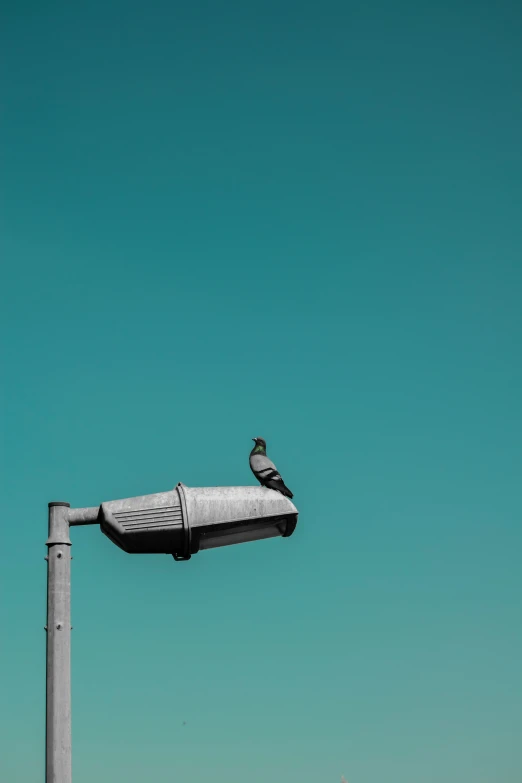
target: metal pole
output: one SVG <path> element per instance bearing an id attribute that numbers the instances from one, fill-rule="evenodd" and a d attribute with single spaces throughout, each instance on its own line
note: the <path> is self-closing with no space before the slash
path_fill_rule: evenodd
<path id="1" fill-rule="evenodd" d="M 79 508 L 69 509 L 68 516 L 69 526 L 99 524 L 100 507 L 95 507 Z"/>
<path id="2" fill-rule="evenodd" d="M 46 544 L 48 548 L 47 617 L 46 716 L 46 783 L 71 783 L 72 778 L 71 763 L 71 681 L 70 658 L 71 623 L 70 610 L 70 552 L 71 542 L 69 536 L 68 503 L 56 502 L 49 504 L 49 536 Z"/>

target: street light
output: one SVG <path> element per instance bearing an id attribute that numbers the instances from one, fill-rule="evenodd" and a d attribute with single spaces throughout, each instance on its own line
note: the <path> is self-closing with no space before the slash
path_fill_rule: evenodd
<path id="1" fill-rule="evenodd" d="M 296 528 L 298 511 L 292 502 L 277 491 L 263 487 L 188 487 L 180 483 L 170 491 L 102 503 L 99 507 L 72 509 L 67 502 L 49 502 L 49 515 L 47 603 L 46 728 L 46 783 L 71 783 L 71 771 L 70 580 L 70 526 L 98 524 L 105 535 L 127 553 L 170 553 L 176 561 L 187 560 L 201 550 L 278 536 L 289 537 Z"/>

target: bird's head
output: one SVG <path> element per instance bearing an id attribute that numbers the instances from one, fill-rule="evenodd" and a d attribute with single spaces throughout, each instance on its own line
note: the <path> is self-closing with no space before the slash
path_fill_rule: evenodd
<path id="1" fill-rule="evenodd" d="M 264 452 L 266 451 L 266 441 L 262 438 L 257 437 L 259 438 L 255 438 L 251 439 L 255 442 L 255 451 Z"/>

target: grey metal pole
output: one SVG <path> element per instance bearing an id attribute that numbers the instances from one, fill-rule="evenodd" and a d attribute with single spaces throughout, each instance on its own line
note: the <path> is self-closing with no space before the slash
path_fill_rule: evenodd
<path id="1" fill-rule="evenodd" d="M 72 778 L 71 757 L 71 680 L 70 657 L 71 626 L 70 603 L 70 551 L 71 543 L 69 535 L 68 503 L 56 502 L 49 504 L 49 536 L 46 544 L 48 548 L 47 617 L 46 716 L 46 783 L 71 783 Z"/>

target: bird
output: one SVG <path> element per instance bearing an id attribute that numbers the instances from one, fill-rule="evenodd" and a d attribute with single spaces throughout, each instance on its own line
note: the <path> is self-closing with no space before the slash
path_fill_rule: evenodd
<path id="1" fill-rule="evenodd" d="M 250 454 L 249 463 L 254 476 L 257 478 L 261 485 L 278 491 L 285 496 L 289 498 L 293 498 L 293 494 L 284 482 L 274 463 L 266 456 L 266 441 L 262 438 L 252 438 L 255 444 Z"/>

